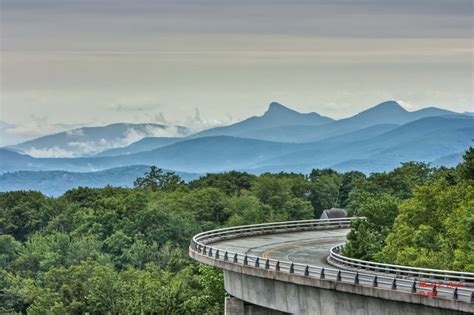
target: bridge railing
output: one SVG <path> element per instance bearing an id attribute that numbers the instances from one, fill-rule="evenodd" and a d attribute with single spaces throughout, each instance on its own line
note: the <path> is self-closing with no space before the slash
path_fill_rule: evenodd
<path id="1" fill-rule="evenodd" d="M 433 269 L 413 267 L 398 265 L 380 263 L 368 261 L 347 257 L 341 254 L 345 244 L 340 244 L 331 248 L 328 258 L 328 262 L 332 265 L 341 268 L 362 269 L 360 270 L 371 271 L 382 273 L 388 273 L 396 275 L 399 277 L 413 278 L 432 282 L 438 280 L 438 284 L 450 284 L 450 281 L 459 282 L 455 285 L 471 286 L 474 287 L 474 273 L 454 271 Z"/>
<path id="2" fill-rule="evenodd" d="M 203 232 L 198 234 L 193 237 L 193 241 L 198 241 L 204 244 L 235 238 L 258 235 L 282 233 L 296 231 L 301 231 L 319 229 L 348 228 L 350 227 L 351 221 L 358 218 L 344 218 L 340 219 L 307 220 L 296 221 L 292 221 L 258 224 L 225 228 Z"/>
<path id="3" fill-rule="evenodd" d="M 361 218 L 344 218 L 342 219 L 329 219 L 296 221 L 259 224 L 226 228 L 203 232 L 195 235 L 191 241 L 190 250 L 200 256 L 227 263 L 291 274 L 314 278 L 322 280 L 349 283 L 356 285 L 392 290 L 425 296 L 474 303 L 474 290 L 464 286 L 463 282 L 449 283 L 443 286 L 432 282 L 421 281 L 416 278 L 400 278 L 401 270 L 384 270 L 380 269 L 375 272 L 371 269 L 361 270 L 343 270 L 277 260 L 273 259 L 224 250 L 212 245 L 214 242 L 236 238 L 268 234 L 305 231 L 325 229 L 348 228 L 352 221 Z M 340 254 L 342 247 L 332 247 L 330 253 L 341 262 L 345 257 Z M 474 279 L 464 276 L 461 280 L 468 282 Z M 389 274 L 381 276 L 380 271 Z M 356 264 L 364 265 L 360 262 L 350 262 Z"/>

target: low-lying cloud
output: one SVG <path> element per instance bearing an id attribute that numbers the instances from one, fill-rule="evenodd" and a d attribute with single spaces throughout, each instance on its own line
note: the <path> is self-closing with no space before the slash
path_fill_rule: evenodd
<path id="1" fill-rule="evenodd" d="M 55 145 L 52 147 L 39 147 L 34 145 L 20 149 L 24 153 L 36 157 L 48 158 L 69 157 L 92 156 L 106 150 L 123 147 L 127 146 L 146 137 L 180 137 L 190 134 L 185 128 L 174 126 L 162 126 L 147 124 L 126 128 L 124 132 L 117 136 L 109 138 L 91 139 L 91 137 L 84 133 L 84 129 L 76 129 L 65 132 L 66 138 L 72 138 L 63 145 Z"/>

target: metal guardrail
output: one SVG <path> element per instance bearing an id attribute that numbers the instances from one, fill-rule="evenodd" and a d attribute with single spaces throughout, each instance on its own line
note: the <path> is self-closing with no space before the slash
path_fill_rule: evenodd
<path id="1" fill-rule="evenodd" d="M 453 271 L 433 269 L 412 267 L 400 265 L 387 264 L 361 260 L 348 257 L 341 255 L 345 244 L 341 244 L 331 247 L 327 262 L 337 267 L 346 267 L 354 269 L 362 269 L 366 271 L 372 271 L 382 273 L 387 273 L 394 274 L 399 277 L 405 277 L 432 282 L 438 280 L 438 284 L 445 284 L 454 281 L 459 285 L 474 287 L 474 273 Z"/>
<path id="2" fill-rule="evenodd" d="M 448 283 L 443 286 L 438 283 L 398 277 L 402 270 L 389 270 L 384 264 L 370 263 L 374 265 L 379 265 L 379 270 L 389 273 L 394 272 L 393 276 L 380 275 L 377 271 L 373 273 L 329 268 L 272 259 L 223 250 L 210 245 L 215 242 L 224 240 L 258 235 L 326 229 L 343 228 L 349 228 L 352 221 L 361 218 L 345 218 L 341 219 L 327 219 L 281 222 L 232 227 L 208 231 L 196 235 L 191 239 L 190 251 L 202 256 L 232 264 L 240 265 L 309 277 L 327 281 L 332 281 L 383 289 L 388 289 L 428 297 L 448 299 L 470 303 L 474 303 L 474 290 L 464 286 L 463 282 Z M 350 259 L 339 254 L 341 247 L 331 249 L 332 256 L 342 262 L 345 258 Z M 401 266 L 419 275 L 427 272 L 421 268 L 416 268 Z M 444 271 L 443 276 L 449 273 L 449 279 L 453 278 L 458 272 Z M 350 263 L 363 265 L 364 261 Z M 463 276 L 462 280 L 469 281 L 468 277 Z"/>

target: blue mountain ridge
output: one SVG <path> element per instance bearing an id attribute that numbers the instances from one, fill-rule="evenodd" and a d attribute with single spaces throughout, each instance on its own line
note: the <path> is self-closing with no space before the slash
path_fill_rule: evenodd
<path id="1" fill-rule="evenodd" d="M 0 192 L 4 191 L 19 190 L 35 190 L 40 191 L 49 196 L 57 196 L 62 194 L 68 190 L 79 186 L 86 187 L 99 188 L 111 184 L 120 187 L 132 187 L 134 182 L 137 177 L 142 176 L 145 172 L 149 171 L 150 166 L 146 165 L 132 165 L 128 166 L 108 169 L 103 171 L 93 172 L 44 171 L 19 171 L 0 175 Z M 176 172 L 183 180 L 188 181 L 198 178 L 201 174 L 192 173 Z M 169 170 L 162 170 L 165 172 Z"/>
<path id="2" fill-rule="evenodd" d="M 1 176 L 2 190 L 17 189 L 43 189 L 48 191 L 60 189 L 54 185 L 54 180 L 69 187 L 71 177 L 78 185 L 82 183 L 96 187 L 106 183 L 121 185 L 139 175 L 131 166 L 140 165 L 140 173 L 151 165 L 188 174 L 242 170 L 257 174 L 268 171 L 275 172 L 283 171 L 308 172 L 313 168 L 329 167 L 343 171 L 355 169 L 366 173 L 389 170 L 399 166 L 401 162 L 414 161 L 431 162 L 435 165 L 453 165 L 473 142 L 474 134 L 474 117 L 433 108 L 412 112 L 408 112 L 394 102 L 386 102 L 366 111 L 362 112 L 350 118 L 337 121 L 328 120 L 320 125 L 283 126 L 271 129 L 285 132 L 289 128 L 303 128 L 305 141 L 273 141 L 224 135 L 168 138 L 156 137 L 145 138 L 125 148 L 110 152 L 110 156 L 102 156 L 67 158 L 36 158 L 7 149 L 0 149 L 0 174 L 10 172 Z M 271 105 L 268 111 L 277 116 L 294 115 L 292 110 L 288 110 L 281 105 Z M 255 136 L 268 129 L 258 129 L 259 124 L 255 124 L 252 128 L 243 128 L 240 124 L 237 129 L 246 130 Z M 313 117 L 295 115 L 299 119 L 308 119 L 312 121 Z M 317 132 L 316 140 L 305 128 Z M 381 112 L 392 117 L 379 118 Z M 278 138 L 278 134 L 265 135 L 270 138 Z M 120 173 L 132 175 L 122 177 Z M 126 154 L 114 155 L 115 152 Z"/>

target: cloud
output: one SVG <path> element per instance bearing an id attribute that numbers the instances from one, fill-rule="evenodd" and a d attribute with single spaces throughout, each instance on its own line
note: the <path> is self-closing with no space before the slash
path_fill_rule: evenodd
<path id="1" fill-rule="evenodd" d="M 89 140 L 86 138 L 82 129 L 72 130 L 66 132 L 66 135 L 76 140 L 72 141 L 68 141 L 66 145 L 41 148 L 35 147 L 25 149 L 21 152 L 36 157 L 52 157 L 56 158 L 61 157 L 70 157 L 91 156 L 110 149 L 128 146 L 129 145 L 146 137 L 180 137 L 187 134 L 180 128 L 176 126 L 164 126 L 162 127 L 150 124 L 147 125 L 139 127 L 129 127 L 118 137 L 110 139 L 102 138 L 98 140 Z M 83 141 L 75 139 L 78 136 L 84 136 Z"/>
<path id="2" fill-rule="evenodd" d="M 23 153 L 27 154 L 34 157 L 45 158 L 56 158 L 69 157 L 73 157 L 75 156 L 73 152 L 56 146 L 55 146 L 51 148 L 37 148 L 33 147 L 29 149 L 23 151 Z"/>
<path id="3" fill-rule="evenodd" d="M 179 137 L 183 136 L 183 134 L 178 127 L 174 126 L 166 126 L 162 128 L 150 125 L 147 125 L 144 131 L 133 128 L 128 128 L 124 133 L 123 138 L 115 143 L 115 147 L 121 147 L 126 146 L 132 143 L 140 140 L 146 137 Z"/>
<path id="4" fill-rule="evenodd" d="M 73 157 L 92 155 L 96 154 L 104 150 L 111 148 L 110 144 L 104 139 L 101 140 L 105 140 L 97 142 L 91 141 L 82 141 L 84 142 L 79 141 L 69 142 L 67 146 L 74 150 L 68 150 L 66 154 L 70 157 L 71 156 L 75 156 Z"/>
<path id="5" fill-rule="evenodd" d="M 125 103 L 113 104 L 108 106 L 108 109 L 117 112 L 144 112 L 153 111 L 162 107 L 162 106 L 156 103 L 152 102 L 153 103 L 146 103 L 142 104 L 138 103 Z"/>
<path id="6" fill-rule="evenodd" d="M 154 115 L 154 122 L 165 124 L 168 124 L 169 122 L 165 117 L 163 112 L 159 112 L 159 113 Z"/>
<path id="7" fill-rule="evenodd" d="M 200 110 L 195 106 L 193 116 L 188 116 L 182 124 L 188 128 L 193 132 L 197 132 L 206 129 L 221 126 L 230 124 L 234 122 L 232 116 L 228 115 L 226 120 L 203 120 L 201 117 Z M 178 121 L 176 124 L 180 124 Z"/>

